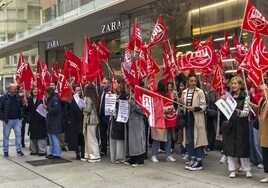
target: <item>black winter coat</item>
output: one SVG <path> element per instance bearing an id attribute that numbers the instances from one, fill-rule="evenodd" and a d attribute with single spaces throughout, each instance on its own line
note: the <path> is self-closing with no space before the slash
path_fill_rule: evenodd
<path id="1" fill-rule="evenodd" d="M 229 121 L 231 122 L 233 126 L 231 132 L 227 133 L 223 133 L 223 151 L 226 156 L 228 156 L 240 158 L 245 158 L 250 157 L 250 153 L 249 134 L 249 125 L 248 116 L 244 117 L 241 117 L 237 116 L 237 112 L 235 110 Z M 243 110 L 245 102 L 246 97 L 246 93 L 243 91 L 241 91 L 239 96 L 235 99 L 237 103 L 237 109 Z"/>
<path id="2" fill-rule="evenodd" d="M 8 119 L 9 107 L 10 109 L 9 104 L 9 95 L 7 91 L 3 96 L 0 97 L 0 120 L 5 121 L 6 125 L 8 123 Z M 20 94 L 16 94 L 17 103 L 19 110 L 20 115 L 19 119 L 22 119 L 24 115 L 25 111 L 24 113 L 24 108 L 23 104 L 22 99 L 19 95 Z"/>
<path id="3" fill-rule="evenodd" d="M 70 126 L 68 134 L 69 135 L 68 142 L 68 147 L 69 151 L 76 151 L 78 147 L 78 133 L 82 133 L 83 129 L 83 112 L 79 107 L 73 98 L 70 104 L 68 104 L 70 107 Z"/>
<path id="4" fill-rule="evenodd" d="M 55 92 L 52 96 L 47 99 L 47 110 L 48 112 L 46 118 L 47 130 L 49 134 L 58 134 L 62 132 L 62 112 L 61 103 L 59 99 L 57 94 Z"/>
<path id="5" fill-rule="evenodd" d="M 26 109 L 27 115 L 28 118 L 29 116 L 29 127 L 30 139 L 43 139 L 47 137 L 47 131 L 46 122 L 46 118 L 40 115 L 36 110 L 36 108 L 43 102 L 41 101 L 37 101 L 37 98 L 35 104 L 32 97 L 28 99 L 28 105 Z"/>

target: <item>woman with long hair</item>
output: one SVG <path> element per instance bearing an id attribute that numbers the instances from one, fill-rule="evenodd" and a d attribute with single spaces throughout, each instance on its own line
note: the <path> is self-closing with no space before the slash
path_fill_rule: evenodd
<path id="1" fill-rule="evenodd" d="M 84 91 L 84 96 L 85 106 L 83 109 L 84 118 L 83 123 L 83 130 L 85 145 L 85 154 L 84 158 L 80 159 L 83 161 L 93 162 L 97 162 L 101 161 L 99 147 L 98 141 L 96 135 L 96 129 L 99 123 L 100 123 L 98 115 L 99 103 L 99 98 L 96 92 L 95 87 L 93 84 L 89 84 L 85 86 Z"/>

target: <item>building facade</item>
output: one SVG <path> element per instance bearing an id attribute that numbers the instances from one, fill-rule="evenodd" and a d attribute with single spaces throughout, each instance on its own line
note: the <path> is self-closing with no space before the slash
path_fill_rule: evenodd
<path id="1" fill-rule="evenodd" d="M 25 58 L 32 66 L 35 72 L 36 64 L 39 55 L 50 69 L 53 58 L 62 66 L 64 55 L 64 49 L 67 48 L 73 51 L 77 56 L 81 57 L 83 49 L 83 38 L 85 33 L 93 41 L 97 41 L 103 37 L 105 38 L 106 44 L 111 53 L 109 61 L 110 66 L 115 69 L 117 76 L 121 74 L 120 68 L 121 60 L 124 54 L 124 50 L 127 45 L 135 18 L 139 24 L 143 41 L 148 43 L 154 26 L 159 15 L 164 18 L 170 40 L 175 44 L 177 53 L 185 53 L 193 50 L 191 43 L 193 37 L 202 41 L 213 35 L 215 41 L 215 46 L 219 49 L 219 44 L 223 39 L 224 31 L 227 31 L 230 37 L 235 33 L 247 47 L 251 43 L 252 33 L 240 30 L 246 4 L 247 0 L 134 0 L 49 0 L 21 0 L 19 1 L 7 1 L 0 12 L 0 22 L 1 26 L 0 33 L 0 90 L 3 91 L 9 82 L 13 82 L 16 70 L 19 53 L 23 54 Z M 267 12 L 268 0 L 250 0 L 264 16 L 268 18 Z M 159 44 L 152 47 L 152 54 L 159 65 L 162 65 L 162 45 Z M 233 63 L 232 56 L 223 63 L 227 66 Z M 108 74 L 108 69 L 104 66 L 104 74 Z"/>

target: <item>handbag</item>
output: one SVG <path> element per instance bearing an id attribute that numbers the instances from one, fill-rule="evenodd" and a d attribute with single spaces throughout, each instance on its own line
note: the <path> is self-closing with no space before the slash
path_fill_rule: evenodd
<path id="1" fill-rule="evenodd" d="M 252 125 L 255 129 L 259 130 L 259 124 L 258 119 L 255 119 Z"/>
<path id="2" fill-rule="evenodd" d="M 223 120 L 221 129 L 223 133 L 230 133 L 232 129 L 233 125 L 230 121 L 224 121 Z"/>
<path id="3" fill-rule="evenodd" d="M 217 110 L 210 108 L 206 110 L 207 116 L 210 117 L 216 117 L 218 113 Z"/>

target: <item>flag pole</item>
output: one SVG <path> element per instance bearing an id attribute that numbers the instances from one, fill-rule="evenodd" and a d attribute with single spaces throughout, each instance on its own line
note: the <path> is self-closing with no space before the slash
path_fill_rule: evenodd
<path id="1" fill-rule="evenodd" d="M 163 96 L 155 92 L 151 91 L 147 89 L 145 89 L 141 87 L 136 85 L 135 88 L 138 88 L 142 90 L 150 93 L 156 95 L 169 101 L 175 103 L 184 107 L 185 107 L 187 106 L 183 104 L 173 100 L 169 98 Z"/>
<path id="2" fill-rule="evenodd" d="M 177 91 L 177 85 L 176 85 L 174 77 L 175 77 L 174 72 L 170 73 L 172 74 L 172 78 L 174 86 L 173 91 L 175 88 L 175 92 L 176 98 L 178 97 L 177 93 L 178 89 Z M 168 40 L 168 44 L 170 52 L 172 52 L 170 41 L 168 38 L 167 42 Z M 170 53 L 172 60 L 173 63 L 177 63 L 176 62 L 172 53 Z"/>

